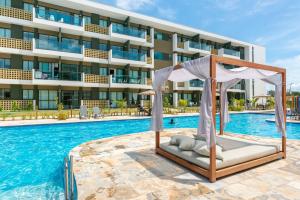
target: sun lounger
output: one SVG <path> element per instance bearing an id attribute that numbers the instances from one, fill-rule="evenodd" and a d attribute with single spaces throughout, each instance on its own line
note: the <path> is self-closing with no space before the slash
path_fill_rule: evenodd
<path id="1" fill-rule="evenodd" d="M 100 117 L 103 117 L 103 115 L 102 115 L 99 107 L 93 107 L 93 117 L 96 119 Z"/>
<path id="2" fill-rule="evenodd" d="M 88 117 L 88 113 L 87 106 L 83 105 L 81 106 L 80 107 L 79 119 L 87 119 Z"/>

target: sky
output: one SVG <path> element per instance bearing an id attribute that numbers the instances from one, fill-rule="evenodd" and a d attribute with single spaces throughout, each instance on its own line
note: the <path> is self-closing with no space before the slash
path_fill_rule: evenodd
<path id="1" fill-rule="evenodd" d="M 295 91 L 300 91 L 300 0 L 93 0 L 103 3 L 118 7 L 127 10 L 167 20 L 192 27 L 230 37 L 247 42 L 261 45 L 266 47 L 266 60 L 267 64 L 283 67 L 287 68 L 287 87 Z"/>

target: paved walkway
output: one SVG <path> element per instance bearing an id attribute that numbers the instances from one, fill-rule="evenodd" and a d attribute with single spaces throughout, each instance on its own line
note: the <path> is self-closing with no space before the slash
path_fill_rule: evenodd
<path id="1" fill-rule="evenodd" d="M 74 157 L 74 171 L 76 179 L 78 191 L 78 196 L 80 200 L 109 199 L 161 200 L 168 199 L 176 200 L 211 199 L 231 199 L 238 200 L 251 199 L 270 200 L 276 199 L 280 200 L 295 199 L 300 199 L 300 141 L 292 140 L 288 140 L 288 155 L 287 159 L 273 162 L 253 169 L 220 179 L 215 183 L 211 183 L 201 176 L 193 173 L 166 159 L 154 153 L 154 135 L 151 131 L 146 133 L 135 134 L 93 141 L 81 145 L 73 149 L 71 153 Z M 265 139 L 249 136 L 238 136 L 244 138 L 271 143 L 280 143 L 280 140 L 274 139 Z M 195 129 L 173 129 L 171 134 L 181 133 L 188 134 L 195 133 Z M 162 142 L 168 141 L 167 136 L 171 135 L 170 129 L 163 133 Z"/>

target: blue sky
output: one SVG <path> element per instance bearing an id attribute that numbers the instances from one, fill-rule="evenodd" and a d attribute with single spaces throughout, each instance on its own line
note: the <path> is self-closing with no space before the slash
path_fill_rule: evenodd
<path id="1" fill-rule="evenodd" d="M 286 67 L 288 74 L 287 80 L 288 84 L 293 83 L 292 89 L 300 91 L 300 0 L 184 0 L 94 0 L 99 2 L 115 6 L 124 9 L 160 18 L 219 34 L 235 38 L 240 40 L 265 46 L 267 51 L 266 55 L 268 64 Z"/>

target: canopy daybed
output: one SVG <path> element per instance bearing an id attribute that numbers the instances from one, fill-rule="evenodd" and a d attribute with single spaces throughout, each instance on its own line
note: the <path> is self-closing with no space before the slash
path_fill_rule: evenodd
<path id="1" fill-rule="evenodd" d="M 225 176 L 279 159 L 286 158 L 286 135 L 285 131 L 286 121 L 286 69 L 245 61 L 211 55 L 191 61 L 184 62 L 179 65 L 164 68 L 156 71 L 154 76 L 153 89 L 155 90 L 154 103 L 152 117 L 152 129 L 156 135 L 156 144 L 155 149 L 157 154 L 172 160 L 181 165 L 208 178 L 211 182 L 215 182 L 217 178 Z M 227 90 L 242 79 L 259 79 L 265 82 L 275 85 L 275 118 L 277 129 L 282 135 L 282 142 L 280 146 L 268 144 L 260 144 L 239 139 L 235 139 L 223 136 L 225 124 L 229 121 Z M 190 151 L 182 151 L 176 146 L 166 143 L 160 144 L 160 133 L 163 129 L 162 122 L 163 117 L 162 96 L 162 88 L 166 80 L 178 82 L 190 81 L 188 80 L 199 79 L 204 80 L 204 85 L 201 99 L 199 125 L 197 131 L 197 135 L 204 138 L 209 151 L 208 156 L 204 157 Z M 216 137 L 216 98 L 217 82 L 221 83 L 220 94 L 221 101 L 220 118 L 220 134 Z M 224 160 L 218 160 L 216 157 L 216 142 L 222 143 L 223 147 Z M 226 69 L 223 65 L 232 65 L 237 67 L 232 69 Z"/>

